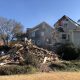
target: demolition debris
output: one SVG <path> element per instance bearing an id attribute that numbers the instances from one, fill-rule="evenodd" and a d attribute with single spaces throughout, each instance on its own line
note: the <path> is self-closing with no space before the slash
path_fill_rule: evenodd
<path id="1" fill-rule="evenodd" d="M 8 64 L 11 63 L 23 63 L 24 62 L 26 58 L 26 54 L 31 54 L 37 57 L 39 61 L 39 62 L 43 64 L 48 62 L 48 61 L 52 62 L 50 61 L 57 61 L 58 59 L 58 57 L 54 52 L 46 50 L 47 49 L 40 48 L 32 44 L 31 40 L 26 40 L 26 42 L 20 42 L 16 44 L 11 48 L 13 49 L 10 49 L 9 53 L 8 51 L 8 55 L 3 56 L 0 58 L 0 62 Z M 2 65 L 2 64 L 1 63 L 1 65 Z"/>

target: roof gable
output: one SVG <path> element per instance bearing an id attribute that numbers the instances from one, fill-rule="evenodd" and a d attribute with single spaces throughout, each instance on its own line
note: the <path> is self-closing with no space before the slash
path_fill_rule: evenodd
<path id="1" fill-rule="evenodd" d="M 34 31 L 39 29 L 42 28 L 44 27 L 42 26 L 49 28 L 51 28 L 53 31 L 53 29 L 48 23 L 44 22 L 41 23 L 30 29 L 30 31 Z"/>
<path id="2" fill-rule="evenodd" d="M 63 20 L 66 19 L 72 23 L 73 24 L 77 26 L 78 28 L 80 25 L 79 23 L 78 25 L 78 23 L 74 21 L 70 18 L 67 16 L 65 15 L 61 17 L 54 25 Z"/>

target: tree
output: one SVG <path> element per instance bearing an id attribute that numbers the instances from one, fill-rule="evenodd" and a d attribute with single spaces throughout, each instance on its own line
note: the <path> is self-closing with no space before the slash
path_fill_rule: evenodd
<path id="1" fill-rule="evenodd" d="M 25 40 L 26 34 L 27 33 L 19 33 L 16 35 L 17 41 L 21 41 Z"/>
<path id="2" fill-rule="evenodd" d="M 7 18 L 0 17 L 0 38 L 3 40 L 4 44 L 4 45 L 8 45 L 9 41 L 12 41 L 15 37 L 16 39 L 16 35 L 20 33 L 22 33 L 23 29 L 23 26 L 19 23 L 15 21 L 10 19 L 11 20 L 5 19 Z"/>

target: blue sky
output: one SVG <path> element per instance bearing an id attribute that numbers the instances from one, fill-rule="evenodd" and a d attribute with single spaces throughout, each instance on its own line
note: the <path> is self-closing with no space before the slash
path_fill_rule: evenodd
<path id="1" fill-rule="evenodd" d="M 45 21 L 51 25 L 52 26 L 58 19 L 64 15 L 66 15 L 73 19 L 73 20 L 78 21 L 76 20 L 80 19 L 80 0 L 0 0 L 0 16 L 5 17 L 9 19 L 15 19 L 17 21 L 22 23 L 25 27 L 25 28 L 29 27 L 33 27 L 38 24 L 44 21 Z"/>

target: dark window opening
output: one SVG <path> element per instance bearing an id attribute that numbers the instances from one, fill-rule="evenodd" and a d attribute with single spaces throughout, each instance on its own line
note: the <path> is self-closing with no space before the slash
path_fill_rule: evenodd
<path id="1" fill-rule="evenodd" d="M 62 34 L 62 39 L 66 39 L 66 34 Z"/>
<path id="2" fill-rule="evenodd" d="M 60 32 L 64 32 L 64 31 L 62 27 L 60 27 L 56 29 Z"/>

